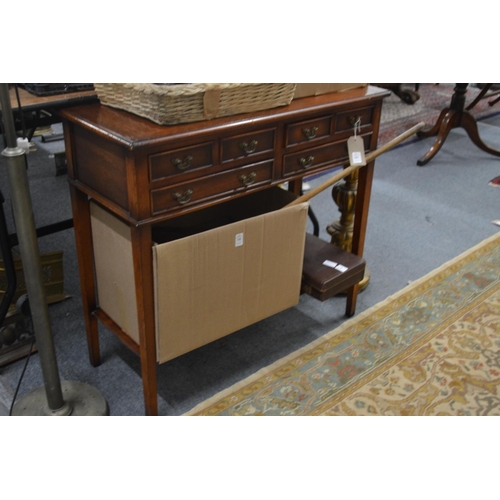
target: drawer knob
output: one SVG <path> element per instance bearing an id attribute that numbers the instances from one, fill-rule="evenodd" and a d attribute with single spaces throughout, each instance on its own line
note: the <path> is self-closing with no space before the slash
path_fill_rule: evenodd
<path id="1" fill-rule="evenodd" d="M 239 143 L 239 146 L 245 154 L 250 154 L 255 152 L 258 144 L 258 140 L 252 140 L 250 143 L 244 142 Z"/>
<path id="2" fill-rule="evenodd" d="M 192 156 L 187 156 L 182 160 L 179 158 L 175 158 L 171 160 L 173 164 L 177 169 L 182 171 L 188 169 L 191 165 L 193 158 Z"/>
<path id="3" fill-rule="evenodd" d="M 302 131 L 304 136 L 309 140 L 310 140 L 316 137 L 316 134 L 318 130 L 318 127 L 314 126 L 315 127 L 307 128 L 303 128 Z"/>
<path id="4" fill-rule="evenodd" d="M 238 176 L 239 181 L 244 185 L 247 186 L 251 185 L 254 181 L 255 181 L 257 173 L 253 172 L 248 175 L 246 175 L 242 174 Z"/>
<path id="5" fill-rule="evenodd" d="M 183 205 L 191 201 L 191 197 L 193 193 L 192 189 L 188 189 L 182 194 L 178 192 L 172 193 L 172 197 L 174 201 L 176 201 L 181 205 Z"/>
<path id="6" fill-rule="evenodd" d="M 311 166 L 314 160 L 314 156 L 310 156 L 307 158 L 301 157 L 298 161 L 302 168 L 307 168 Z"/>

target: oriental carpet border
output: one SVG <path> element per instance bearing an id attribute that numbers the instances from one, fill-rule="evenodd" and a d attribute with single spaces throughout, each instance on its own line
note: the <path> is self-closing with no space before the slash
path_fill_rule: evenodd
<path id="1" fill-rule="evenodd" d="M 333 331 L 198 405 L 186 415 L 291 415 L 500 415 L 500 232 L 489 238 L 383 301 L 344 323 Z"/>

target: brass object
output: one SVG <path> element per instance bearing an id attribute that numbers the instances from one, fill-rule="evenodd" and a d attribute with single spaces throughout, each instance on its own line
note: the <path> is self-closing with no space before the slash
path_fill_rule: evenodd
<path id="1" fill-rule="evenodd" d="M 342 172 L 332 176 L 331 178 L 295 199 L 290 205 L 308 201 L 328 187 L 333 186 L 332 191 L 332 196 L 334 201 L 338 206 L 341 213 L 341 218 L 328 226 L 327 231 L 332 236 L 331 243 L 349 252 L 352 250 L 352 242 L 354 227 L 355 207 L 359 174 L 359 169 L 365 165 L 349 166 L 346 165 Z M 420 122 L 402 134 L 398 136 L 379 148 L 367 154 L 366 159 L 367 164 L 373 161 L 379 156 L 392 148 L 420 130 L 425 126 L 425 122 Z M 369 270 L 365 267 L 365 276 L 359 285 L 359 291 L 365 289 L 369 282 L 370 278 Z M 343 185 L 337 182 L 345 179 Z M 356 125 L 359 119 L 353 119 Z"/>
<path id="2" fill-rule="evenodd" d="M 191 201 L 191 197 L 193 193 L 193 190 L 189 189 L 182 194 L 178 192 L 176 192 L 172 194 L 172 198 L 176 201 L 181 205 L 183 205 Z"/>
<path id="3" fill-rule="evenodd" d="M 309 140 L 310 140 L 316 137 L 316 134 L 318 130 L 318 127 L 315 126 L 311 128 L 303 128 L 302 131 L 303 135 Z"/>
<path id="4" fill-rule="evenodd" d="M 310 156 L 307 158 L 301 157 L 298 161 L 302 168 L 307 168 L 311 166 L 314 160 L 314 156 Z"/>
<path id="5" fill-rule="evenodd" d="M 327 227 L 327 231 L 331 236 L 331 243 L 349 252 L 352 250 L 352 242 L 354 226 L 355 208 L 359 174 L 359 170 L 356 170 L 341 182 L 334 185 L 332 189 L 332 198 L 338 207 L 341 214 L 340 218 L 332 223 Z M 370 278 L 369 270 L 365 268 L 365 276 L 359 284 L 359 291 L 364 290 L 368 285 Z"/>
<path id="6" fill-rule="evenodd" d="M 255 152 L 258 144 L 258 140 L 252 140 L 250 143 L 244 142 L 239 143 L 239 146 L 245 154 L 250 154 Z"/>
<path id="7" fill-rule="evenodd" d="M 257 173 L 253 172 L 248 175 L 246 175 L 242 174 L 238 176 L 239 181 L 246 186 L 248 186 L 252 184 L 255 181 Z"/>
<path id="8" fill-rule="evenodd" d="M 173 159 L 171 160 L 173 164 L 177 169 L 182 171 L 188 169 L 191 165 L 193 158 L 192 156 L 188 156 L 182 160 L 178 158 Z"/>

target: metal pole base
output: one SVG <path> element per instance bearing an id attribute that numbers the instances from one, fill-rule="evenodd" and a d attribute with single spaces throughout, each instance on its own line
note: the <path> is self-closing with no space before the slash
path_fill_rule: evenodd
<path id="1" fill-rule="evenodd" d="M 60 410 L 52 411 L 48 405 L 45 387 L 40 387 L 25 395 L 14 404 L 12 414 L 14 416 L 109 416 L 109 410 L 108 404 L 100 392 L 95 388 L 85 383 L 74 381 L 61 381 L 62 394 L 65 404 Z"/>

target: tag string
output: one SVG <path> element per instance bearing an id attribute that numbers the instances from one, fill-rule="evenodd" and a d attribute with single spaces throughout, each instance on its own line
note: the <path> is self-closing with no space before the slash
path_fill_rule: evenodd
<path id="1" fill-rule="evenodd" d="M 355 122 L 354 127 L 354 137 L 358 136 L 357 135 L 357 131 L 361 129 L 361 119 L 359 116 Z"/>

